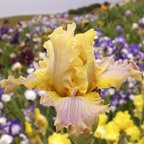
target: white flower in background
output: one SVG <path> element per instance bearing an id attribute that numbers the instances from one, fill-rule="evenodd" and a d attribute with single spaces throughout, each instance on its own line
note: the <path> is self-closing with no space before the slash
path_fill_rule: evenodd
<path id="1" fill-rule="evenodd" d="M 36 44 L 33 46 L 35 50 L 39 49 L 39 46 Z"/>
<path id="2" fill-rule="evenodd" d="M 138 29 L 138 24 L 137 23 L 133 23 L 132 25 L 132 29 Z"/>
<path id="3" fill-rule="evenodd" d="M 129 88 L 133 88 L 135 84 L 136 83 L 130 82 L 129 82 L 128 86 Z"/>
<path id="4" fill-rule="evenodd" d="M 11 27 L 9 30 L 9 33 L 13 33 L 14 31 Z"/>
<path id="5" fill-rule="evenodd" d="M 9 57 L 11 58 L 9 59 L 15 59 L 16 58 L 16 54 L 15 53 L 11 53 Z"/>
<path id="6" fill-rule="evenodd" d="M 144 24 L 144 17 L 143 17 L 139 20 L 139 24 Z"/>
<path id="7" fill-rule="evenodd" d="M 121 99 L 120 98 L 119 104 L 121 105 L 125 104 L 125 100 Z"/>
<path id="8" fill-rule="evenodd" d="M 123 52 L 121 53 L 128 54 L 128 50 L 125 48 L 124 48 L 120 51 Z"/>
<path id="9" fill-rule="evenodd" d="M 1 99 L 3 102 L 7 102 L 11 101 L 12 94 L 2 94 Z"/>
<path id="10" fill-rule="evenodd" d="M 29 144 L 29 140 L 27 139 L 23 140 L 19 143 L 22 144 Z"/>
<path id="11" fill-rule="evenodd" d="M 13 140 L 13 137 L 7 134 L 3 134 L 0 138 L 0 144 L 12 144 Z"/>
<path id="12" fill-rule="evenodd" d="M 111 55 L 113 51 L 113 49 L 109 47 L 107 54 Z"/>
<path id="13" fill-rule="evenodd" d="M 125 15 L 125 16 L 129 16 L 128 17 L 132 15 L 132 14 L 131 10 L 126 10 Z"/>
<path id="14" fill-rule="evenodd" d="M 24 29 L 20 28 L 17 30 L 21 33 L 24 31 L 22 30 Z"/>
<path id="15" fill-rule="evenodd" d="M 128 97 L 132 100 L 134 100 L 135 96 L 135 95 L 132 94 Z"/>
<path id="16" fill-rule="evenodd" d="M 0 125 L 5 125 L 6 123 L 6 118 L 4 117 L 0 117 Z"/>
<path id="17" fill-rule="evenodd" d="M 27 100 L 32 100 L 32 101 L 36 99 L 36 92 L 33 90 L 26 90 L 24 94 L 24 95 Z"/>
<path id="18" fill-rule="evenodd" d="M 108 92 L 110 95 L 114 95 L 116 91 L 114 88 L 110 88 L 109 90 L 108 88 Z"/>
<path id="19" fill-rule="evenodd" d="M 38 38 L 33 38 L 33 42 L 40 43 L 41 42 L 41 38 L 36 37 Z"/>
<path id="20" fill-rule="evenodd" d="M 11 132 L 14 136 L 15 135 L 19 134 L 22 128 L 22 126 L 18 123 L 13 123 L 11 126 Z"/>
<path id="21" fill-rule="evenodd" d="M 42 52 L 39 52 L 39 58 L 42 59 L 46 58 L 46 53 Z"/>
<path id="22" fill-rule="evenodd" d="M 21 42 L 23 43 L 20 43 L 19 47 L 22 48 L 24 48 L 26 44 L 24 43 L 26 42 Z"/>
<path id="23" fill-rule="evenodd" d="M 116 106 L 110 106 L 110 111 L 114 112 L 116 110 Z"/>
<path id="24" fill-rule="evenodd" d="M 30 33 L 26 33 L 25 37 L 26 36 L 29 40 L 31 37 Z"/>
<path id="25" fill-rule="evenodd" d="M 27 71 L 28 74 L 32 73 L 34 70 L 34 68 L 28 68 Z"/>
<path id="26" fill-rule="evenodd" d="M 133 79 L 129 77 L 127 80 L 129 83 L 133 83 L 136 84 L 136 81 Z"/>
<path id="27" fill-rule="evenodd" d="M 133 60 L 134 58 L 134 56 L 130 53 L 126 56 L 130 59 Z"/>
<path id="28" fill-rule="evenodd" d="M 21 71 L 22 67 L 21 63 L 19 62 L 17 62 L 13 64 L 11 68 L 13 72 L 14 71 Z"/>

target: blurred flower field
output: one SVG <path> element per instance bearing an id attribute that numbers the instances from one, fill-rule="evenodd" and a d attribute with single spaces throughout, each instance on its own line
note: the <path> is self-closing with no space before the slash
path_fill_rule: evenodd
<path id="1" fill-rule="evenodd" d="M 11 25 L 11 21 L 8 19 L 4 19 L 0 21 L 1 25 L 0 30 L 0 80 L 7 79 L 10 74 L 17 78 L 21 75 L 25 77 L 34 73 L 37 66 L 38 67 L 45 67 L 44 60 L 47 57 L 46 54 L 48 47 L 43 44 L 48 40 L 50 35 L 57 27 L 62 26 L 65 30 L 68 24 L 75 23 L 76 27 L 75 34 L 85 32 L 92 28 L 93 28 L 96 33 L 92 42 L 93 43 L 94 59 L 99 60 L 113 56 L 114 60 L 117 61 L 122 59 L 124 64 L 133 61 L 136 63 L 141 72 L 142 78 L 143 80 L 144 76 L 144 0 L 134 0 L 129 2 L 117 4 L 115 5 L 106 3 L 98 6 L 98 8 L 86 13 L 85 12 L 78 15 L 68 12 L 43 16 L 33 16 L 30 20 L 17 22 L 15 25 Z M 64 128 L 57 132 L 53 122 L 57 119 L 57 112 L 54 107 L 47 107 L 46 100 L 45 98 L 43 102 L 45 105 L 40 104 L 41 95 L 46 95 L 46 91 L 42 89 L 35 89 L 43 84 L 38 82 L 38 86 L 27 89 L 23 86 L 16 88 L 17 81 L 11 81 L 15 78 L 11 77 L 7 84 L 15 91 L 9 93 L 5 93 L 2 84 L 0 88 L 0 144 L 76 144 L 86 143 L 86 138 L 82 136 L 76 141 L 69 135 L 70 131 Z M 109 88 L 100 87 L 101 89 L 94 88 L 100 96 L 106 106 L 108 105 L 109 109 L 104 113 L 99 115 L 96 120 L 95 129 L 93 125 L 93 134 L 88 141 L 87 144 L 144 144 L 144 80 L 140 81 L 130 78 L 128 78 L 128 74 L 121 80 L 118 74 L 117 80 L 122 82 L 127 79 L 123 85 L 117 90 L 118 86 Z M 80 95 L 73 90 L 72 95 Z M 83 41 L 90 41 L 91 36 L 89 39 L 83 39 Z M 135 71 L 134 77 L 138 78 Z M 131 69 L 135 69 L 135 64 Z M 121 73 L 123 67 L 119 69 Z M 41 61 L 41 65 L 37 62 Z M 118 64 L 122 64 L 120 60 Z M 39 74 L 41 78 L 44 76 Z M 42 79 L 45 81 L 46 77 Z"/>

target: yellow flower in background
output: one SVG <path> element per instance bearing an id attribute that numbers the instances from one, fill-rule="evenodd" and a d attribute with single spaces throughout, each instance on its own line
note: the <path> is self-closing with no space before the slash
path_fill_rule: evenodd
<path id="1" fill-rule="evenodd" d="M 129 143 L 132 142 L 140 140 L 140 129 L 134 125 L 133 120 L 132 120 L 130 115 L 129 115 L 128 111 L 122 112 L 123 111 L 118 111 L 120 112 L 117 112 L 115 117 L 114 117 L 112 121 L 108 122 L 107 123 L 106 118 L 103 118 L 107 115 L 100 115 L 100 121 L 101 121 L 98 125 L 98 127 L 94 135 L 95 137 L 99 138 L 104 139 L 109 142 L 112 143 L 117 143 L 119 139 L 120 135 L 121 130 L 122 131 L 125 132 L 127 136 L 130 136 L 130 140 Z"/>
<path id="2" fill-rule="evenodd" d="M 29 122 L 25 122 L 25 132 L 29 137 L 33 136 L 33 130 L 31 124 Z"/>
<path id="3" fill-rule="evenodd" d="M 68 137 L 68 134 L 67 134 L 53 133 L 52 135 L 48 137 L 48 143 L 51 144 L 71 144 L 71 142 Z"/>
<path id="4" fill-rule="evenodd" d="M 2 80 L 1 86 L 5 88 L 5 92 L 10 92 L 18 86 L 22 84 L 29 88 L 35 88 L 41 90 L 45 90 L 49 92 L 42 96 L 40 103 L 46 106 L 54 106 L 56 110 L 57 114 L 55 124 L 57 130 L 64 128 L 68 128 L 70 133 L 77 136 L 84 133 L 92 134 L 92 124 L 94 124 L 96 117 L 100 114 L 108 110 L 108 105 L 103 105 L 103 101 L 100 97 L 96 90 L 97 89 L 105 88 L 114 87 L 118 90 L 123 82 L 129 77 L 132 77 L 138 80 L 141 80 L 141 74 L 135 63 L 132 61 L 128 62 L 118 61 L 114 61 L 113 57 L 107 57 L 102 60 L 95 60 L 94 53 L 93 42 L 96 32 L 92 29 L 84 33 L 73 35 L 76 27 L 75 23 L 70 25 L 69 24 L 66 31 L 61 27 L 55 29 L 53 33 L 49 35 L 49 39 L 44 45 L 47 51 L 47 56 L 42 59 L 38 64 L 35 64 L 35 71 L 26 78 L 22 77 L 22 76 L 16 79 L 12 76 L 9 77 L 8 80 Z"/>
<path id="5" fill-rule="evenodd" d="M 133 126 L 133 120 L 132 122 L 131 117 L 128 112 L 128 111 L 123 112 L 119 111 L 119 113 L 118 111 L 114 119 L 113 120 L 118 128 L 121 130 L 124 130 L 128 128 L 129 127 Z"/>
<path id="6" fill-rule="evenodd" d="M 108 10 L 109 6 L 109 5 L 102 4 L 100 8 L 101 11 L 105 11 Z"/>
<path id="7" fill-rule="evenodd" d="M 112 121 L 110 122 L 105 126 L 106 134 L 104 136 L 105 139 L 112 142 L 116 142 L 119 138 L 120 135 L 119 130 L 119 129 L 115 123 L 115 122 Z"/>
<path id="8" fill-rule="evenodd" d="M 144 96 L 142 95 L 137 95 L 136 97 L 135 95 L 133 102 L 136 108 L 137 109 L 141 111 L 142 111 L 144 104 Z"/>
<path id="9" fill-rule="evenodd" d="M 48 126 L 48 122 L 46 118 L 41 114 L 39 109 L 37 108 L 34 109 L 36 123 L 40 129 L 42 133 L 43 132 L 46 132 L 46 130 Z"/>
<path id="10" fill-rule="evenodd" d="M 140 119 L 142 118 L 142 111 L 139 111 L 139 110 L 135 108 L 134 111 L 134 116 Z"/>
<path id="11" fill-rule="evenodd" d="M 140 138 L 137 144 L 144 144 L 144 137 L 141 138 L 141 140 Z"/>
<path id="12" fill-rule="evenodd" d="M 39 144 L 43 144 L 43 143 L 40 136 L 38 135 L 36 135 L 33 143 Z"/>
<path id="13" fill-rule="evenodd" d="M 142 118 L 142 113 L 144 105 L 144 96 L 142 94 L 140 95 L 135 96 L 133 102 L 135 106 L 134 113 L 134 115 L 140 119 Z"/>
<path id="14" fill-rule="evenodd" d="M 99 125 L 103 125 L 106 124 L 106 123 L 108 119 L 108 118 L 106 114 L 107 113 L 102 113 L 104 114 L 99 115 Z"/>
<path id="15" fill-rule="evenodd" d="M 140 136 L 140 130 L 138 128 L 138 126 L 137 128 L 134 124 L 133 126 L 129 127 L 125 130 L 126 134 L 131 137 L 131 140 L 134 141 L 139 140 Z"/>
<path id="16" fill-rule="evenodd" d="M 104 114 L 99 115 L 99 120 L 97 128 L 94 134 L 95 137 L 104 138 L 104 136 L 106 133 L 105 125 L 107 121 L 107 116 L 104 112 Z"/>
<path id="17" fill-rule="evenodd" d="M 126 112 L 118 112 L 113 120 L 113 121 L 119 130 L 119 131 L 123 131 L 129 136 L 130 136 L 132 141 L 135 141 L 139 139 L 140 137 L 140 129 L 139 131 L 138 127 L 135 126 L 133 120 L 131 118 L 130 113 L 129 115 L 128 111 L 124 111 Z"/>
<path id="18" fill-rule="evenodd" d="M 118 139 L 120 134 L 119 131 L 118 127 L 116 125 L 113 121 L 111 121 L 107 123 L 106 124 L 107 118 L 104 117 L 107 115 L 100 115 L 99 122 L 98 126 L 94 134 L 95 137 L 99 138 L 104 139 L 110 142 L 115 142 L 113 143 L 117 142 Z"/>
<path id="19" fill-rule="evenodd" d="M 141 127 L 144 131 L 144 124 L 142 124 Z"/>

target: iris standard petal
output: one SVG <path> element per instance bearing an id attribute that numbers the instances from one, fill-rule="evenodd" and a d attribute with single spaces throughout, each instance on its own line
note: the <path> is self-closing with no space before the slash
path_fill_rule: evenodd
<path id="1" fill-rule="evenodd" d="M 85 79 L 88 83 L 87 89 L 88 91 L 91 90 L 95 82 L 95 71 L 94 54 L 93 41 L 96 34 L 96 31 L 95 31 L 92 29 L 84 33 L 78 34 L 75 35 L 75 39 L 77 40 L 77 48 L 80 52 L 80 56 L 83 61 L 83 65 L 87 67 L 86 69 L 87 79 Z"/>
<path id="2" fill-rule="evenodd" d="M 71 83 L 70 81 L 68 86 L 68 80 L 72 81 L 71 75 L 72 71 L 73 62 L 75 58 L 77 58 L 79 54 L 78 50 L 75 49 L 75 41 L 73 40 L 74 36 L 74 32 L 76 25 L 74 24 L 70 25 L 69 24 L 67 31 L 63 30 L 60 28 L 57 29 L 49 36 L 53 46 L 54 56 L 53 73 L 53 77 L 54 87 L 57 92 L 62 96 L 66 94 L 68 88 L 67 88 L 70 84 Z M 64 85 L 65 84 L 67 85 Z"/>

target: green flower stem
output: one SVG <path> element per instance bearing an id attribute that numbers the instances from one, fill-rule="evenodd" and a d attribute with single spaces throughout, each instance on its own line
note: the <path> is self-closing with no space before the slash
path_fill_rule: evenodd
<path id="1" fill-rule="evenodd" d="M 47 134 L 42 134 L 42 138 L 43 144 L 48 144 L 47 138 L 48 139 L 46 135 Z"/>

